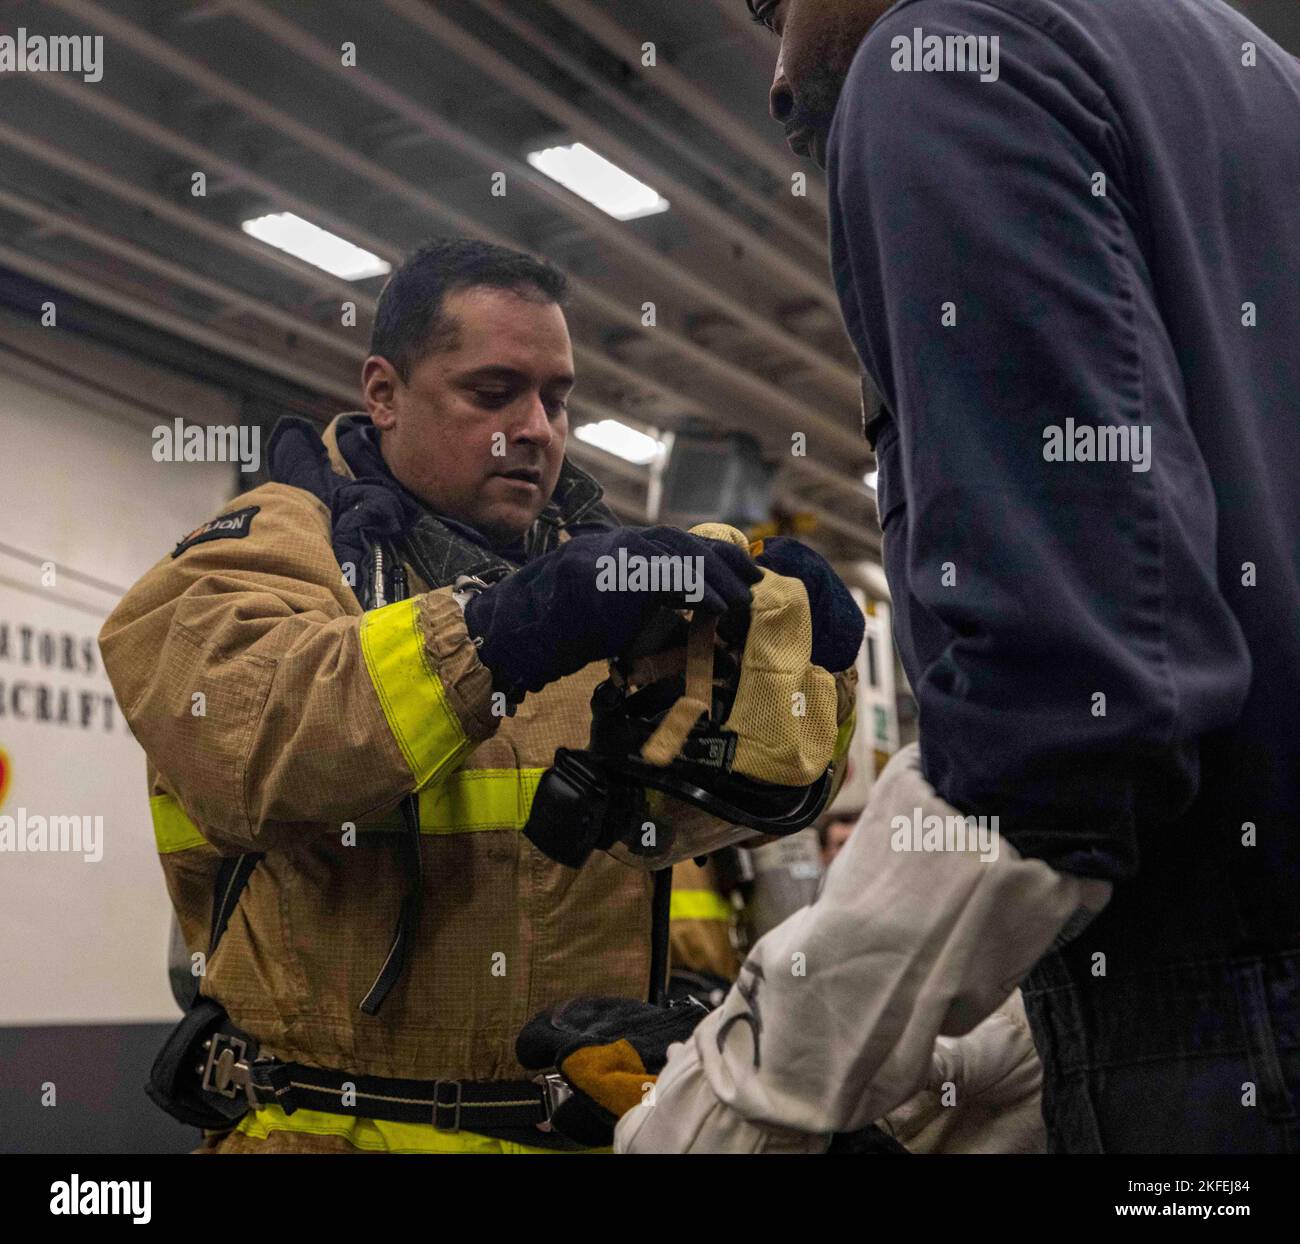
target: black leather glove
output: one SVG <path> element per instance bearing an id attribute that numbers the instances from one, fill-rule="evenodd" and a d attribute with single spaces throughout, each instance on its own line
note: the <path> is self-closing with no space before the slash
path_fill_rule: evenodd
<path id="1" fill-rule="evenodd" d="M 775 537 L 764 541 L 762 550 L 755 559 L 757 564 L 783 576 L 797 578 L 804 583 L 809 600 L 813 633 L 811 660 L 815 664 L 835 674 L 852 666 L 863 640 L 865 625 L 863 614 L 844 583 L 821 555 L 799 541 L 789 537 Z"/>
<path id="2" fill-rule="evenodd" d="M 542 1012 L 527 1023 L 516 1040 L 516 1055 L 521 1065 L 536 1072 L 555 1068 L 574 1092 L 553 1113 L 550 1122 L 556 1130 L 585 1146 L 611 1145 L 616 1124 L 625 1112 L 640 1105 L 665 1065 L 670 1044 L 686 1041 L 709 1009 L 693 1000 L 662 1007 L 630 999 L 611 997 L 583 997 Z"/>
<path id="3" fill-rule="evenodd" d="M 577 536 L 469 600 L 464 613 L 470 634 L 479 644 L 479 658 L 492 674 L 493 687 L 515 701 L 597 660 L 619 656 L 631 645 L 653 612 L 661 607 L 699 610 L 747 621 L 750 599 L 749 586 L 762 576 L 746 549 L 666 527 L 626 528 Z M 649 559 L 669 556 L 679 563 L 681 575 L 655 587 L 628 590 L 616 576 L 620 567 L 653 566 Z"/>

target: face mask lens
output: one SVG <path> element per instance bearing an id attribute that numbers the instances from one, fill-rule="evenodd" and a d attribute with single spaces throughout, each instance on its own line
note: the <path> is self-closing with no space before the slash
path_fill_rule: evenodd
<path id="1" fill-rule="evenodd" d="M 747 826 L 730 824 L 706 813 L 690 803 L 659 791 L 646 789 L 642 806 L 643 815 L 636 820 L 618 822 L 629 827 L 621 838 L 607 848 L 609 854 L 622 862 L 641 869 L 657 870 L 755 837 L 757 831 Z"/>

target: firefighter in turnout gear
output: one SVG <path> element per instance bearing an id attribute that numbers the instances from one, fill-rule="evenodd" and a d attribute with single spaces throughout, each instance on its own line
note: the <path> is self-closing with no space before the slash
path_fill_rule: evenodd
<path id="1" fill-rule="evenodd" d="M 269 444 L 271 478 L 183 539 L 130 590 L 101 630 L 103 659 L 124 714 L 147 755 L 153 825 L 167 887 L 198 976 L 197 998 L 154 1065 L 149 1094 L 172 1115 L 205 1129 L 201 1152 L 514 1152 L 576 1148 L 548 1122 L 565 1088 L 558 1076 L 527 1072 L 516 1059 L 515 1038 L 531 1014 L 580 993 L 643 999 L 652 993 L 652 876 L 598 851 L 578 870 L 551 861 L 523 836 L 534 793 L 557 748 L 587 744 L 592 693 L 615 657 L 662 607 L 715 614 L 722 629 L 747 625 L 750 585 L 762 575 L 746 549 L 664 528 L 620 528 L 595 481 L 564 458 L 573 358 L 562 309 L 564 278 L 547 264 L 482 243 L 454 239 L 423 247 L 394 274 L 381 297 L 363 383 L 367 414 L 336 417 L 323 436 L 303 420 L 282 419 Z M 596 590 L 595 561 L 613 555 L 675 558 L 698 572 L 692 581 L 641 592 Z M 530 616 L 492 605 L 496 587 L 527 580 Z"/>

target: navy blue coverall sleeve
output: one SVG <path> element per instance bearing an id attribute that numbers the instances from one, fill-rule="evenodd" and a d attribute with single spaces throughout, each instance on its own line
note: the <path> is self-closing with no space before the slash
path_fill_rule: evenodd
<path id="1" fill-rule="evenodd" d="M 1144 262 L 1142 181 L 1094 66 L 1018 15 L 969 0 L 918 0 L 883 18 L 860 49 L 838 110 L 830 146 L 833 263 L 850 335 L 881 392 L 887 415 L 878 438 L 879 498 L 898 642 L 919 706 L 923 770 L 938 792 L 965 814 L 998 816 L 1001 830 L 1022 852 L 1083 875 L 1122 879 L 1138 868 L 1138 832 L 1175 818 L 1197 794 L 1202 737 L 1238 715 L 1250 678 L 1249 654 L 1215 581 L 1214 499 L 1202 455 L 1188 427 L 1181 375 Z M 920 26 L 926 34 L 999 36 L 998 79 L 982 82 L 979 72 L 904 72 L 892 67 L 894 40 Z M 1148 461 L 1049 461 L 1055 429 L 1064 437 L 1077 427 L 1137 429 L 1121 439 L 1140 458 L 1144 426 L 1150 435 Z"/>

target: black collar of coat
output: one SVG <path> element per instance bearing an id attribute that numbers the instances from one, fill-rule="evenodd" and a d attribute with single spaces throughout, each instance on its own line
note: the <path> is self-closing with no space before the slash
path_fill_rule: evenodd
<path id="1" fill-rule="evenodd" d="M 289 415 L 279 421 L 267 445 L 273 480 L 309 490 L 331 510 L 334 551 L 342 567 L 352 563 L 364 583 L 369 550 L 381 541 L 400 548 L 417 573 L 433 588 L 447 586 L 464 574 L 492 581 L 559 546 L 562 531 L 572 534 L 615 527 L 618 522 L 603 501 L 603 489 L 593 477 L 566 458 L 553 495 L 521 542 L 507 549 L 495 548 L 472 526 L 437 514 L 393 477 L 382 457 L 368 416 L 350 413 L 337 419 L 336 434 L 339 451 L 355 476 L 351 480 L 333 469 L 316 425 Z"/>

